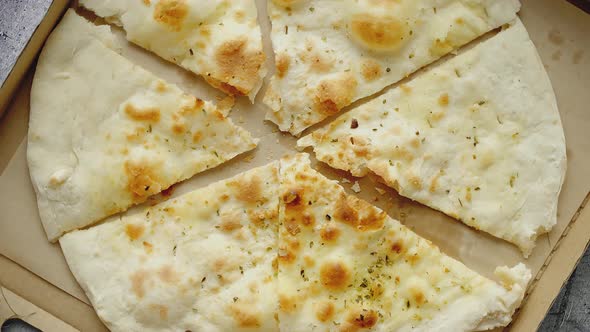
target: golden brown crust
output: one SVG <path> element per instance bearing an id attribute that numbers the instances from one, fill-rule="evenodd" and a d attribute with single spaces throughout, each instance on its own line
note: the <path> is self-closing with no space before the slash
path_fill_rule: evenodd
<path id="1" fill-rule="evenodd" d="M 222 215 L 221 218 L 221 222 L 219 226 L 220 229 L 224 232 L 225 232 L 229 233 L 242 228 L 243 226 L 240 221 L 240 214 L 242 214 L 238 211 L 232 211 L 231 213 L 227 213 Z"/>
<path id="2" fill-rule="evenodd" d="M 272 0 L 273 3 L 277 5 L 285 7 L 288 9 L 289 9 L 294 6 L 302 3 L 306 1 L 307 0 Z"/>
<path id="3" fill-rule="evenodd" d="M 230 94 L 239 96 L 242 95 L 248 95 L 257 83 L 259 79 L 258 72 L 263 65 L 265 60 L 265 54 L 260 51 L 254 51 L 247 50 L 247 39 L 243 38 L 225 42 L 217 48 L 214 55 L 216 66 L 213 77 L 205 77 L 211 84 Z"/>
<path id="4" fill-rule="evenodd" d="M 145 231 L 145 227 L 143 225 L 127 224 L 125 227 L 125 232 L 128 238 L 132 241 L 134 241 L 138 239 L 143 235 Z"/>
<path id="5" fill-rule="evenodd" d="M 337 241 L 341 233 L 341 231 L 336 224 L 332 223 L 323 226 L 320 230 L 320 236 L 324 241 L 328 243 Z"/>
<path id="6" fill-rule="evenodd" d="M 128 116 L 134 120 L 139 121 L 151 122 L 155 123 L 159 122 L 161 116 L 159 108 L 148 108 L 140 109 L 129 103 L 124 106 L 124 111 Z"/>
<path id="7" fill-rule="evenodd" d="M 334 304 L 331 302 L 326 301 L 326 302 L 319 303 L 316 308 L 316 317 L 319 321 L 324 322 L 331 320 L 334 315 L 335 307 L 334 309 Z"/>
<path id="8" fill-rule="evenodd" d="M 260 327 L 261 323 L 260 314 L 253 311 L 248 305 L 235 303 L 230 306 L 230 312 L 233 318 L 236 322 L 239 327 L 246 328 L 251 328 Z"/>
<path id="9" fill-rule="evenodd" d="M 262 180 L 256 175 L 251 176 L 253 177 L 247 178 L 241 178 L 240 180 L 232 182 L 231 181 L 229 185 L 235 188 L 236 192 L 235 193 L 236 198 L 243 202 L 250 203 L 255 203 L 264 200 L 263 191 Z"/>
<path id="10" fill-rule="evenodd" d="M 320 267 L 320 280 L 323 286 L 332 291 L 342 291 L 346 288 L 351 277 L 351 272 L 349 268 L 342 262 L 328 262 Z"/>
<path id="11" fill-rule="evenodd" d="M 289 313 L 290 312 L 294 312 L 297 306 L 297 303 L 296 298 L 287 296 L 283 294 L 279 294 L 279 308 L 281 311 Z"/>
<path id="12" fill-rule="evenodd" d="M 449 104 L 449 95 L 445 93 L 439 97 L 438 102 L 440 106 L 448 106 Z"/>
<path id="13" fill-rule="evenodd" d="M 378 321 L 378 313 L 372 310 L 368 310 L 366 311 L 356 312 L 349 315 L 347 323 L 351 325 L 344 330 L 347 331 L 354 331 L 358 329 L 368 329 L 376 325 Z"/>
<path id="14" fill-rule="evenodd" d="M 289 68 L 290 64 L 290 59 L 289 55 L 285 53 L 282 53 L 276 56 L 276 63 L 277 75 L 279 78 L 283 78 L 286 74 Z"/>
<path id="15" fill-rule="evenodd" d="M 366 81 L 372 81 L 378 78 L 382 75 L 382 69 L 381 67 L 376 61 L 372 60 L 366 60 L 362 65 L 362 70 L 361 72 Z"/>
<path id="16" fill-rule="evenodd" d="M 398 19 L 392 16 L 379 16 L 367 13 L 361 13 L 353 16 L 350 22 L 351 33 L 350 34 L 353 40 L 361 46 L 370 51 L 383 52 L 392 52 L 396 51 L 406 43 L 410 36 L 408 26 Z"/>
<path id="17" fill-rule="evenodd" d="M 148 274 L 143 270 L 139 270 L 131 275 L 130 279 L 132 292 L 139 298 L 143 298 L 145 294 L 145 285 Z"/>
<path id="18" fill-rule="evenodd" d="M 179 277 L 177 273 L 173 268 L 171 265 L 165 265 L 158 270 L 157 273 L 161 281 L 165 282 L 166 283 L 176 283 L 179 279 Z"/>
<path id="19" fill-rule="evenodd" d="M 349 73 L 341 75 L 340 79 L 325 80 L 321 82 L 314 91 L 314 109 L 321 114 L 328 116 L 338 113 L 342 108 L 350 104 L 354 97 L 358 83 L 352 74 Z"/>
<path id="20" fill-rule="evenodd" d="M 161 186 L 161 182 L 158 175 L 160 172 L 155 167 L 148 164 L 139 164 L 135 162 L 126 161 L 124 165 L 124 170 L 127 177 L 127 184 L 126 188 L 128 193 L 132 196 L 134 202 L 138 203 L 144 201 L 148 197 L 157 193 L 163 189 Z"/>
<path id="21" fill-rule="evenodd" d="M 179 31 L 182 29 L 182 25 L 185 18 L 188 14 L 189 9 L 187 3 L 186 5 L 186 0 L 161 0 L 156 3 L 153 15 L 153 19 L 170 29 L 174 31 Z"/>

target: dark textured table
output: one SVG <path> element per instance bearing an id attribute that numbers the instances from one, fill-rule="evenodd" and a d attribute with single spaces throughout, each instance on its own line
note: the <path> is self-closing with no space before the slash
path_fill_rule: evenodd
<path id="1" fill-rule="evenodd" d="M 0 84 L 4 81 L 17 57 L 25 46 L 27 41 L 44 15 L 51 2 L 50 0 L 0 0 Z M 564 331 L 590 331 L 590 288 L 585 286 L 590 282 L 590 250 L 588 250 L 568 282 L 562 290 L 542 324 L 539 331 L 543 332 Z M 570 0 L 583 9 L 590 12 L 590 0 Z"/>

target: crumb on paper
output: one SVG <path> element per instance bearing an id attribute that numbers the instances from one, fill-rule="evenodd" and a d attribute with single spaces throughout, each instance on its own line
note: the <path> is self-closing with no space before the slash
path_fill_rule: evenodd
<path id="1" fill-rule="evenodd" d="M 351 181 L 346 178 L 342 178 L 341 182 L 344 183 L 351 183 Z"/>
<path id="2" fill-rule="evenodd" d="M 385 190 L 377 187 L 375 189 L 380 195 L 384 195 L 386 192 Z"/>
<path id="3" fill-rule="evenodd" d="M 254 155 L 248 155 L 250 156 L 246 156 L 244 159 L 245 162 L 249 163 L 254 159 Z"/>
<path id="4" fill-rule="evenodd" d="M 358 181 L 355 181 L 351 188 L 355 193 L 360 193 L 361 191 L 360 185 L 359 185 Z"/>

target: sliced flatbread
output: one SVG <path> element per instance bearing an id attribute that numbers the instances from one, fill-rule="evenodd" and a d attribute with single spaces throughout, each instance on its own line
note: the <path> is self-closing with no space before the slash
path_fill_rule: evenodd
<path id="1" fill-rule="evenodd" d="M 246 130 L 236 126 L 212 104 L 185 94 L 177 87 L 162 81 L 150 73 L 134 65 L 111 49 L 115 42 L 107 26 L 97 27 L 78 16 L 70 10 L 49 38 L 38 62 L 31 92 L 31 108 L 28 138 L 28 163 L 32 181 L 36 191 L 40 216 L 49 239 L 53 241 L 65 232 L 88 225 L 125 209 L 195 174 L 218 165 L 241 153 L 256 148 L 256 142 Z"/>
<path id="2" fill-rule="evenodd" d="M 110 221 L 86 230 L 74 231 L 63 236 L 60 243 L 71 270 L 91 301 L 98 315 L 111 331 L 277 331 L 276 256 L 278 209 L 278 161 L 146 209 L 137 214 Z"/>
<path id="3" fill-rule="evenodd" d="M 272 25 L 272 39 L 275 55 L 277 72 L 272 79 L 264 100 L 271 110 L 267 113 L 267 119 L 279 125 L 280 129 L 296 135 L 308 127 L 338 112 L 344 107 L 359 99 L 373 94 L 489 31 L 513 20 L 520 7 L 519 0 L 397 0 L 393 1 L 357 0 L 270 0 L 268 10 Z"/>
<path id="4" fill-rule="evenodd" d="M 329 180 L 311 168 L 306 155 L 299 155 L 293 159 L 281 161 L 281 201 L 280 205 L 278 290 L 279 294 L 279 322 L 281 331 L 463 331 L 484 330 L 507 325 L 522 299 L 531 273 L 522 263 L 512 268 L 500 267 L 495 271 L 502 284 L 491 281 L 472 271 L 457 261 L 441 253 L 438 248 L 389 217 L 382 211 L 366 202 L 349 195 L 334 181 Z"/>
<path id="5" fill-rule="evenodd" d="M 534 46 L 521 22 L 517 20 L 513 26 L 435 69 L 355 109 L 298 142 L 300 147 L 312 146 L 319 160 L 361 177 L 371 170 L 402 195 L 434 208 L 471 226 L 517 245 L 528 256 L 538 236 L 549 231 L 556 224 L 557 204 L 566 169 L 566 154 L 564 133 L 551 84 Z"/>
<path id="6" fill-rule="evenodd" d="M 128 40 L 156 54 L 161 57 L 201 76 L 212 85 L 231 95 L 246 95 L 253 101 L 262 84 L 266 71 L 260 28 L 257 19 L 257 9 L 254 0 L 120 0 L 113 1 L 97 0 L 80 0 L 79 4 L 124 29 Z"/>

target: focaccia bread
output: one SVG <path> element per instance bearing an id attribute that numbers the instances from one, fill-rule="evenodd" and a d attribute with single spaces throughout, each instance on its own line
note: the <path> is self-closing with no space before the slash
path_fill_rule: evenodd
<path id="1" fill-rule="evenodd" d="M 38 62 L 32 88 L 27 157 L 32 181 L 36 191 L 40 216 L 49 239 L 53 241 L 66 231 L 86 226 L 138 203 L 178 182 L 223 163 L 241 153 L 255 148 L 257 140 L 253 139 L 247 131 L 234 125 L 215 105 L 185 94 L 177 87 L 163 81 L 141 68 L 134 65 L 111 49 L 115 43 L 108 27 L 97 27 L 78 16 L 71 9 L 48 39 Z"/>
<path id="2" fill-rule="evenodd" d="M 526 257 L 530 254 L 539 235 L 548 232 L 556 223 L 558 197 L 566 170 L 566 150 L 564 134 L 552 86 L 534 46 L 521 22 L 517 19 L 512 27 L 430 71 L 349 112 L 325 127 L 298 141 L 300 147 L 312 146 L 318 159 L 360 177 L 372 171 L 402 195 L 434 208 L 471 226 L 518 245 Z"/>
<path id="3" fill-rule="evenodd" d="M 497 283 L 483 277 L 457 261 L 441 253 L 439 249 L 372 205 L 347 194 L 335 181 L 329 180 L 311 168 L 307 155 L 300 155 L 280 161 L 281 170 L 278 283 L 279 303 L 279 322 L 281 331 L 447 331 L 464 331 L 485 330 L 507 325 L 524 295 L 531 273 L 522 263 L 512 268 L 500 267 L 496 270 Z"/>
<path id="4" fill-rule="evenodd" d="M 71 270 L 91 301 L 100 318 L 113 332 L 124 331 L 278 331 L 276 316 L 278 305 L 276 290 L 276 254 L 278 219 L 278 161 L 143 210 L 134 215 L 114 219 L 86 230 L 74 231 L 63 236 L 60 243 Z"/>
<path id="5" fill-rule="evenodd" d="M 253 0 L 80 0 L 79 4 L 124 29 L 128 40 L 156 54 L 161 57 L 201 76 L 212 85 L 231 95 L 246 95 L 253 101 L 262 84 L 266 71 L 260 28 L 257 19 L 257 9 Z"/>
<path id="6" fill-rule="evenodd" d="M 277 124 L 281 130 L 297 135 L 310 126 L 338 112 L 344 107 L 359 99 L 373 94 L 489 31 L 513 20 L 521 6 L 518 0 L 391 0 L 387 1 L 361 0 L 269 0 L 268 10 L 272 25 L 272 37 L 277 72 L 272 78 L 264 100 L 270 108 L 266 118 Z"/>

